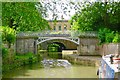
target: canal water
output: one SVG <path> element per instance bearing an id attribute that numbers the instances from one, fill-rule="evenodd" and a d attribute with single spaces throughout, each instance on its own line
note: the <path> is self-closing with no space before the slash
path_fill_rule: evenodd
<path id="1" fill-rule="evenodd" d="M 6 73 L 3 73 L 3 78 L 97 78 L 98 76 L 96 74 L 96 67 L 87 66 L 73 65 L 71 67 L 67 68 L 62 67 L 50 68 L 41 68 L 41 65 L 39 64 L 32 64 L 34 65 L 29 65 L 19 68 L 18 68 Z"/>

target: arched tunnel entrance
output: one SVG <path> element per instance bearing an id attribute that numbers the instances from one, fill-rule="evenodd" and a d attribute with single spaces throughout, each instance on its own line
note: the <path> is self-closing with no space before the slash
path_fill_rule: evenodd
<path id="1" fill-rule="evenodd" d="M 76 50 L 78 45 L 78 44 L 75 43 L 68 40 L 56 39 L 51 40 L 45 41 L 37 45 L 41 48 L 39 49 L 46 50 L 47 50 L 49 44 L 54 44 L 59 45 L 58 51 L 61 52 L 63 50 Z"/>
<path id="2" fill-rule="evenodd" d="M 51 42 L 53 43 L 49 43 L 47 46 L 47 48 L 48 56 L 49 56 L 53 58 L 56 57 L 60 59 L 62 58 L 62 50 L 65 50 L 66 48 L 64 44 L 59 42 Z"/>
<path id="3" fill-rule="evenodd" d="M 48 53 L 49 56 L 54 56 L 53 57 L 56 55 L 57 57 L 58 55 L 60 59 L 62 56 L 62 51 L 65 50 L 76 50 L 78 45 L 78 44 L 75 43 L 69 40 L 59 39 L 52 39 L 50 40 L 46 40 L 41 43 L 38 43 L 38 51 L 42 50 L 40 51 L 44 50 L 48 52 L 45 53 Z M 59 53 L 60 53 L 60 54 L 59 55 Z M 51 55 L 49 55 L 49 54 L 50 54 Z"/>
<path id="4" fill-rule="evenodd" d="M 63 52 L 61 51 L 66 49 L 66 48 L 64 44 L 59 42 L 53 42 L 54 44 L 58 44 L 59 46 L 58 48 L 58 52 Z"/>
<path id="5" fill-rule="evenodd" d="M 51 42 L 53 43 L 49 43 L 47 46 L 47 50 L 50 52 L 50 51 L 53 52 L 63 52 L 61 51 L 66 49 L 66 48 L 64 44 L 59 42 Z"/>

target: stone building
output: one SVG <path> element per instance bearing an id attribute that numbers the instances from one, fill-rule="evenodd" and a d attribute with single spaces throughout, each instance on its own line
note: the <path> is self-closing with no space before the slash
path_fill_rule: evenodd
<path id="1" fill-rule="evenodd" d="M 69 20 L 57 20 L 57 22 L 52 21 L 54 20 L 49 20 L 48 22 L 50 26 L 51 30 L 58 31 L 62 31 L 63 32 L 67 30 L 70 30 L 71 26 L 69 22 L 67 21 Z"/>

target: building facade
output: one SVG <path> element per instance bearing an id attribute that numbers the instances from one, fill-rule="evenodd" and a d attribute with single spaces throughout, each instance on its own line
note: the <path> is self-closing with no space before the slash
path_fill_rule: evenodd
<path id="1" fill-rule="evenodd" d="M 56 31 L 63 31 L 70 30 L 71 26 L 69 22 L 67 21 L 69 20 L 57 20 L 57 22 L 52 21 L 54 20 L 49 20 L 48 22 L 50 26 L 51 30 Z"/>

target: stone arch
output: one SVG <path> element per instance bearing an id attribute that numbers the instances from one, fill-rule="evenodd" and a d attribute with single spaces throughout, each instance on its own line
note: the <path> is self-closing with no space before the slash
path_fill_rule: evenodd
<path id="1" fill-rule="evenodd" d="M 70 40 L 62 39 L 48 39 L 50 40 L 45 40 L 37 43 L 37 45 L 41 45 L 43 48 L 41 49 L 47 49 L 47 45 L 50 43 L 51 43 L 64 44 L 62 45 L 61 46 L 65 45 L 64 46 L 66 47 L 63 49 L 68 50 L 76 50 L 78 45 L 77 43 Z"/>
<path id="2" fill-rule="evenodd" d="M 75 43 L 77 45 L 79 45 L 79 38 L 78 41 L 76 41 L 77 39 L 76 40 L 71 38 L 72 39 L 68 38 L 59 37 L 55 37 L 53 38 L 44 38 L 39 40 L 38 38 L 37 43 L 38 44 L 40 44 L 47 41 L 56 40 L 65 40 Z"/>

